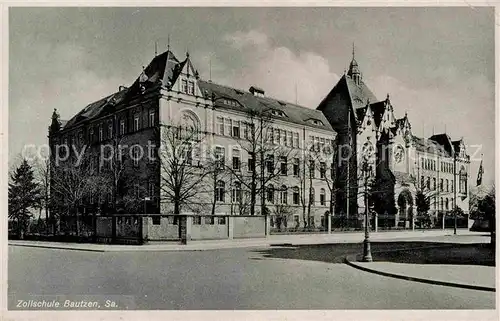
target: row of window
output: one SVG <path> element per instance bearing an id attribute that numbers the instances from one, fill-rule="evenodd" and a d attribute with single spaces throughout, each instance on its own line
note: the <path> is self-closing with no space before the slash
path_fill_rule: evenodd
<path id="1" fill-rule="evenodd" d="M 195 86 L 194 81 L 189 81 L 186 79 L 182 79 L 181 82 L 181 92 L 190 95 L 195 95 L 195 89 L 194 91 Z"/>
<path id="2" fill-rule="evenodd" d="M 141 120 L 141 113 L 135 113 L 130 117 L 123 116 L 119 117 L 116 124 L 117 128 L 115 130 L 115 124 L 113 119 L 104 120 L 100 124 L 94 125 L 90 125 L 88 131 L 88 142 L 92 143 L 103 141 L 107 139 L 112 139 L 115 135 L 117 130 L 119 136 L 129 133 L 136 132 L 143 128 L 152 127 L 156 125 L 156 113 L 154 109 L 148 111 L 148 119 L 146 125 Z M 77 134 L 74 136 L 70 134 L 62 140 L 65 145 L 72 144 L 81 145 L 85 143 L 83 135 L 83 130 L 79 130 Z"/>
<path id="3" fill-rule="evenodd" d="M 421 168 L 425 170 L 431 170 L 436 171 L 437 169 L 437 162 L 434 160 L 425 158 L 421 158 Z M 453 173 L 453 163 L 445 162 L 441 162 L 440 165 L 440 171 L 442 172 L 449 173 Z"/>
<path id="4" fill-rule="evenodd" d="M 288 204 L 288 188 L 284 185 L 276 189 L 273 185 L 269 185 L 266 189 L 265 193 L 266 197 L 266 202 L 272 204 L 276 203 L 285 205 Z M 231 203 L 243 203 L 243 194 L 242 187 L 240 182 L 234 182 L 231 191 Z M 227 192 L 226 189 L 226 182 L 219 180 L 216 185 L 216 201 L 224 203 L 226 200 L 225 196 Z M 292 205 L 300 205 L 300 192 L 299 187 L 296 186 L 291 188 L 292 196 Z M 320 205 L 325 206 L 326 204 L 326 190 L 323 188 L 320 189 L 319 201 Z M 310 188 L 309 199 L 311 205 L 315 205 L 315 188 Z"/>
<path id="5" fill-rule="evenodd" d="M 421 187 L 425 187 L 429 190 L 436 190 L 436 182 L 437 182 L 435 177 L 432 178 L 432 186 L 431 183 L 431 177 L 427 177 L 421 176 L 421 180 L 420 185 Z M 444 192 L 453 192 L 454 189 L 452 180 L 445 179 L 441 178 L 439 184 L 439 191 Z M 467 174 L 460 174 L 459 181 L 459 193 L 467 193 Z"/>
<path id="6" fill-rule="evenodd" d="M 334 145 L 334 141 L 327 138 L 319 137 L 310 135 L 309 137 L 309 141 L 311 145 L 311 150 L 314 150 L 318 152 L 321 151 L 330 153 L 333 151 Z"/>
<path id="7" fill-rule="evenodd" d="M 285 176 L 289 175 L 288 157 L 283 156 L 279 156 L 278 163 L 273 155 L 267 155 L 265 165 L 268 173 L 275 173 L 275 164 L 279 163 L 279 174 Z M 232 169 L 238 171 L 242 169 L 241 152 L 238 148 L 232 148 Z M 216 146 L 215 153 L 216 160 L 220 162 L 221 166 L 224 166 L 225 160 L 225 148 L 221 146 Z M 292 171 L 293 176 L 300 176 L 300 162 L 299 158 L 293 158 Z M 324 179 L 326 178 L 327 166 L 325 162 L 319 162 L 319 178 Z M 309 175 L 313 178 L 315 178 L 316 168 L 318 168 L 318 164 L 313 160 L 311 160 L 308 165 L 309 169 Z M 255 168 L 255 160 L 252 154 L 250 152 L 248 160 L 248 171 L 253 171 Z M 332 163 L 331 170 L 331 178 L 334 178 L 334 171 L 335 169 Z"/>

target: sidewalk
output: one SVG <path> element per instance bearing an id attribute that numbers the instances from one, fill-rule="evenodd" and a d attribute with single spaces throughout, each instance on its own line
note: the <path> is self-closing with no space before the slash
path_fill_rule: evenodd
<path id="1" fill-rule="evenodd" d="M 219 240 L 212 240 L 190 241 L 187 245 L 183 245 L 177 242 L 161 242 L 142 245 L 119 245 L 109 244 L 75 243 L 50 242 L 36 241 L 9 240 L 8 244 L 12 246 L 20 246 L 72 250 L 100 252 L 150 251 L 197 251 L 236 248 L 269 247 L 269 246 L 284 245 L 322 244 L 329 243 L 355 243 L 362 242 L 364 238 L 364 232 L 351 232 L 349 233 L 315 234 L 311 235 L 304 234 L 298 235 L 271 235 L 267 238 L 249 239 Z M 431 237 L 453 235 L 453 230 L 428 230 L 424 231 L 370 232 L 370 239 L 375 241 L 380 240 L 386 241 L 427 237 Z M 457 235 L 481 235 L 485 233 L 472 232 L 465 230 L 459 230 Z"/>
<path id="2" fill-rule="evenodd" d="M 364 271 L 389 277 L 437 285 L 456 287 L 477 290 L 495 292 L 496 282 L 496 276 L 494 262 L 494 255 L 489 249 L 477 244 L 477 238 L 470 237 L 470 243 L 464 242 L 460 246 L 456 244 L 452 247 L 447 247 L 445 242 L 440 246 L 434 246 L 415 248 L 410 251 L 402 250 L 372 252 L 373 262 L 361 262 L 361 253 L 348 255 L 344 262 L 353 267 Z M 483 242 L 487 244 L 487 240 L 483 240 Z M 484 256 L 489 257 L 486 261 Z M 485 252 L 481 255 L 480 251 Z"/>

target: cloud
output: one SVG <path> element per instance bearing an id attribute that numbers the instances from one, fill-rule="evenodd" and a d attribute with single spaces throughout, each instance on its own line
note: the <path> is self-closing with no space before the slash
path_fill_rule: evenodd
<path id="1" fill-rule="evenodd" d="M 48 128 L 53 109 L 57 107 L 62 119 L 69 119 L 88 104 L 116 91 L 123 80 L 116 78 L 104 78 L 91 70 L 87 70 L 84 66 L 88 54 L 83 47 L 66 44 L 51 45 L 42 42 L 35 45 L 31 42 L 24 41 L 21 45 L 25 51 L 23 57 L 28 59 L 17 59 L 10 65 L 9 126 L 9 159 L 21 152 L 26 145 L 30 144 L 41 145 L 47 143 Z"/>
<path id="2" fill-rule="evenodd" d="M 226 67 L 224 62 L 218 61 L 217 81 L 221 80 L 226 83 L 246 89 L 253 84 L 266 90 L 266 95 L 291 102 L 296 100 L 295 88 L 297 88 L 297 97 L 298 103 L 310 108 L 315 108 L 338 80 L 340 76 L 330 71 L 328 60 L 316 53 L 308 51 L 303 51 L 296 53 L 284 46 L 273 46 L 268 36 L 260 32 L 254 30 L 247 32 L 238 32 L 230 34 L 224 36 L 224 40 L 233 50 L 233 55 L 239 55 L 242 62 L 242 68 L 238 68 L 237 75 L 224 75 L 223 71 L 234 68 Z"/>

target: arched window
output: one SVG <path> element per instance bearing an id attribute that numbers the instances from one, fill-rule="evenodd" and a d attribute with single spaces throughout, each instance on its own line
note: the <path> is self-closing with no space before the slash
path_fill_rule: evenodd
<path id="1" fill-rule="evenodd" d="M 224 202 L 225 197 L 225 184 L 223 181 L 219 180 L 216 185 L 216 201 L 220 202 Z"/>
<path id="2" fill-rule="evenodd" d="M 274 203 L 274 187 L 273 185 L 269 185 L 266 190 L 266 201 L 270 203 Z"/>
<path id="3" fill-rule="evenodd" d="M 436 190 L 436 179 L 437 178 L 433 177 L 433 190 Z"/>
<path id="4" fill-rule="evenodd" d="M 235 203 L 241 203 L 242 199 L 241 183 L 239 182 L 234 182 L 233 186 L 232 195 L 232 202 Z"/>
<path id="5" fill-rule="evenodd" d="M 193 140 L 195 141 L 199 139 L 199 133 L 200 123 L 197 116 L 192 112 L 190 111 L 183 111 L 181 116 L 180 123 L 180 127 L 182 137 L 189 140 Z"/>
<path id="6" fill-rule="evenodd" d="M 281 196 L 280 198 L 281 204 L 287 204 L 287 187 L 284 185 L 282 185 L 280 191 L 280 196 Z"/>
<path id="7" fill-rule="evenodd" d="M 299 187 L 295 186 L 297 187 L 293 187 L 293 203 L 294 205 L 298 205 L 299 204 L 300 196 L 299 191 Z"/>
<path id="8" fill-rule="evenodd" d="M 321 188 L 320 193 L 320 204 L 324 206 L 325 204 L 326 206 L 326 193 L 324 188 Z"/>
<path id="9" fill-rule="evenodd" d="M 449 181 L 450 180 L 446 179 L 446 192 L 449 192 Z"/>
<path id="10" fill-rule="evenodd" d="M 310 190 L 309 197 L 309 201 L 311 205 L 314 205 L 315 201 L 315 192 L 314 188 L 311 187 Z"/>
<path id="11" fill-rule="evenodd" d="M 440 199 L 440 209 L 443 210 L 444 206 L 444 201 L 442 197 Z"/>
<path id="12" fill-rule="evenodd" d="M 459 192 L 462 193 L 467 194 L 467 173 L 464 166 L 462 166 L 459 173 Z"/>
<path id="13" fill-rule="evenodd" d="M 428 190 L 429 188 L 429 191 L 431 186 L 430 181 L 430 177 L 427 177 L 427 183 L 426 186 Z"/>
<path id="14" fill-rule="evenodd" d="M 447 197 L 445 200 L 445 209 L 448 210 L 449 210 L 449 200 Z"/>

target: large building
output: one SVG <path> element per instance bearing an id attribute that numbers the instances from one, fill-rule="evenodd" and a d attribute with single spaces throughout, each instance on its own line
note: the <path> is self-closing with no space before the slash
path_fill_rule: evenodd
<path id="1" fill-rule="evenodd" d="M 188 54 L 181 61 L 169 50 L 154 58 L 132 85 L 89 105 L 68 121 L 62 121 L 55 110 L 49 132 L 49 141 L 54 153 L 57 145 L 89 146 L 89 173 L 111 177 L 115 187 L 108 189 L 107 195 L 87 195 L 77 201 L 87 211 L 136 213 L 141 212 L 171 214 L 177 212 L 186 213 L 243 215 L 269 213 L 274 221 L 278 219 L 288 227 L 325 225 L 325 215 L 333 211 L 333 215 L 359 221 L 364 210 L 363 185 L 365 175 L 370 173 L 374 183 L 372 193 L 376 212 L 392 215 L 393 224 L 408 220 L 417 190 L 433 191 L 433 211 L 448 211 L 456 204 L 468 212 L 467 184 L 469 169 L 469 160 L 462 140 L 452 141 L 445 133 L 424 140 L 413 135 L 408 117 L 396 118 L 389 98 L 379 101 L 365 84 L 354 55 L 349 69 L 315 110 L 266 96 L 264 89 L 253 86 L 247 91 L 217 84 L 200 77 Z M 178 208 L 172 203 L 172 176 L 177 176 L 171 164 L 161 156 L 163 151 L 174 148 L 176 138 L 184 145 L 182 161 L 204 178 L 189 188 L 195 195 L 180 202 Z M 106 163 L 101 158 L 109 159 L 104 146 L 141 146 L 140 156 L 136 149 Z M 343 157 L 342 152 L 334 153 L 340 146 L 350 146 L 349 157 Z M 174 127 L 178 132 L 167 140 Z M 363 163 L 370 163 L 372 167 L 364 167 Z M 187 147 L 185 137 L 191 144 Z"/>

